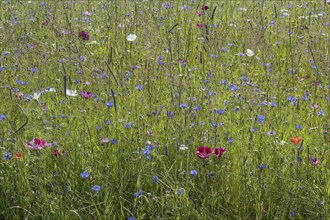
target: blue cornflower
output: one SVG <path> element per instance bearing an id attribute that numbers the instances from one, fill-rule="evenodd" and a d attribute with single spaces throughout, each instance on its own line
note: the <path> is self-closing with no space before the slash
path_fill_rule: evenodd
<path id="1" fill-rule="evenodd" d="M 6 119 L 7 117 L 7 115 L 5 114 L 0 114 L 0 122 Z"/>
<path id="2" fill-rule="evenodd" d="M 11 157 L 11 153 L 10 152 L 6 152 L 4 155 L 4 159 L 7 160 L 9 160 Z"/>
<path id="3" fill-rule="evenodd" d="M 171 7 L 170 3 L 167 2 L 163 4 L 163 6 L 166 10 L 167 9 Z"/>
<path id="4" fill-rule="evenodd" d="M 106 105 L 109 109 L 111 107 L 115 104 L 112 102 L 107 102 Z"/>
<path id="5" fill-rule="evenodd" d="M 247 82 L 250 80 L 249 77 L 243 76 L 241 78 L 242 81 Z"/>
<path id="6" fill-rule="evenodd" d="M 200 110 L 200 106 L 195 106 L 194 105 L 193 110 L 197 111 Z"/>
<path id="7" fill-rule="evenodd" d="M 179 197 L 180 196 L 184 195 L 184 189 L 179 189 L 177 193 Z"/>
<path id="8" fill-rule="evenodd" d="M 144 86 L 143 88 L 143 85 L 138 85 L 137 84 L 136 89 L 139 91 L 143 90 Z"/>
<path id="9" fill-rule="evenodd" d="M 220 83 L 222 85 L 227 85 L 228 84 L 227 80 L 222 79 Z"/>
<path id="10" fill-rule="evenodd" d="M 107 125 L 111 125 L 115 123 L 109 120 L 105 120 L 105 122 Z"/>
<path id="11" fill-rule="evenodd" d="M 229 90 L 234 91 L 236 91 L 240 88 L 232 84 L 231 83 L 228 87 Z"/>
<path id="12" fill-rule="evenodd" d="M 324 110 L 322 110 L 318 112 L 317 115 L 319 116 L 323 116 L 325 114 Z"/>
<path id="13" fill-rule="evenodd" d="M 80 60 L 83 62 L 87 61 L 87 58 L 84 56 L 80 56 Z"/>
<path id="14" fill-rule="evenodd" d="M 88 173 L 90 172 L 85 171 L 84 172 L 80 174 L 83 179 L 84 179 L 88 178 L 90 174 Z"/>
<path id="15" fill-rule="evenodd" d="M 257 121 L 262 124 L 262 122 L 263 124 L 265 120 L 265 116 L 261 115 L 258 115 L 257 117 Z"/>
<path id="16" fill-rule="evenodd" d="M 136 220 L 136 218 L 134 217 L 130 217 L 126 220 Z"/>
<path id="17" fill-rule="evenodd" d="M 180 108 L 184 108 L 183 109 L 187 108 L 187 104 L 183 103 L 181 103 L 180 106 Z"/>
<path id="18" fill-rule="evenodd" d="M 0 67 L 0 71 L 1 73 L 4 69 L 1 65 Z"/>
<path id="19" fill-rule="evenodd" d="M 140 190 L 134 194 L 136 198 L 140 198 L 143 194 L 144 195 L 145 192 L 141 189 L 142 190 Z"/>
<path id="20" fill-rule="evenodd" d="M 101 187 L 98 185 L 94 185 L 92 188 L 93 193 L 94 192 L 96 192 L 100 191 Z"/>
<path id="21" fill-rule="evenodd" d="M 172 111 L 168 111 L 167 113 L 168 117 L 173 118 L 174 117 L 174 113 Z"/>
<path id="22" fill-rule="evenodd" d="M 156 175 L 152 177 L 152 181 L 153 183 L 157 183 L 159 179 L 160 178 Z"/>
<path id="23" fill-rule="evenodd" d="M 273 131 L 269 131 L 266 133 L 270 136 L 275 135 L 277 133 Z"/>
<path id="24" fill-rule="evenodd" d="M 191 176 L 197 176 L 198 172 L 195 170 L 191 170 L 190 173 Z"/>
<path id="25" fill-rule="evenodd" d="M 225 110 L 221 109 L 220 109 L 215 112 L 220 115 L 221 115 L 225 114 Z"/>
<path id="26" fill-rule="evenodd" d="M 302 128 L 302 125 L 298 124 L 298 126 L 297 124 L 295 128 L 298 130 L 302 130 L 303 126 Z"/>
<path id="27" fill-rule="evenodd" d="M 34 73 L 38 72 L 38 68 L 34 67 L 31 68 L 32 73 Z"/>
<path id="28" fill-rule="evenodd" d="M 114 139 L 110 140 L 110 143 L 113 144 L 117 144 L 118 142 L 118 140 L 117 139 Z"/>
<path id="29" fill-rule="evenodd" d="M 123 127 L 128 128 L 130 128 L 135 125 L 134 124 L 133 122 L 130 122 L 123 125 L 125 126 Z"/>
<path id="30" fill-rule="evenodd" d="M 259 166 L 259 170 L 262 171 L 268 166 L 266 164 L 262 164 Z"/>

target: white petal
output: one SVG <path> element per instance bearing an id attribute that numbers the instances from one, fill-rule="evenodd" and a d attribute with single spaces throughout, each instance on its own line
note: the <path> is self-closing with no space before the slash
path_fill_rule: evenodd
<path id="1" fill-rule="evenodd" d="M 126 38 L 128 41 L 132 41 L 136 40 L 137 36 L 134 34 L 129 34 Z"/>
<path id="2" fill-rule="evenodd" d="M 78 94 L 79 93 L 75 90 L 71 90 L 67 89 L 66 91 L 66 95 L 71 96 L 77 96 Z"/>
<path id="3" fill-rule="evenodd" d="M 252 50 L 248 49 L 246 51 L 246 55 L 249 56 L 254 56 L 254 52 Z"/>
<path id="4" fill-rule="evenodd" d="M 37 100 L 38 100 L 41 94 L 42 93 L 37 92 L 39 93 L 34 93 L 32 97 L 31 95 L 32 99 Z"/>

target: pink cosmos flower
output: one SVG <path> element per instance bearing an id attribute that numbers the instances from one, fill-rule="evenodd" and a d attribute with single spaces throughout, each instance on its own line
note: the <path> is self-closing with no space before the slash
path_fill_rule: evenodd
<path id="1" fill-rule="evenodd" d="M 85 10 L 84 15 L 89 16 L 93 15 L 92 14 L 91 12 L 87 11 L 86 12 Z"/>
<path id="2" fill-rule="evenodd" d="M 214 153 L 217 157 L 221 157 L 223 154 L 227 152 L 227 149 L 225 148 L 215 148 L 213 151 L 213 155 Z"/>
<path id="3" fill-rule="evenodd" d="M 198 157 L 203 159 L 207 158 L 212 154 L 212 150 L 209 148 L 205 146 L 200 146 L 202 147 L 199 147 L 197 151 L 196 152 L 196 153 Z"/>
<path id="4" fill-rule="evenodd" d="M 50 146 L 50 144 L 48 144 L 46 140 L 42 139 L 35 138 L 27 144 L 26 147 L 33 150 L 40 150 L 46 147 Z"/>
<path id="5" fill-rule="evenodd" d="M 316 158 L 312 158 L 311 157 L 310 162 L 314 168 L 317 164 L 319 164 L 320 161 Z"/>
<path id="6" fill-rule="evenodd" d="M 206 25 L 200 23 L 195 25 L 197 26 L 196 27 L 201 29 L 202 28 Z"/>
<path id="7" fill-rule="evenodd" d="M 92 95 L 92 93 L 90 92 L 81 91 L 81 93 L 80 93 L 82 97 L 86 98 L 87 99 L 91 97 Z"/>
<path id="8" fill-rule="evenodd" d="M 202 11 L 200 12 L 198 11 L 196 12 L 198 16 L 201 16 L 205 13 Z"/>

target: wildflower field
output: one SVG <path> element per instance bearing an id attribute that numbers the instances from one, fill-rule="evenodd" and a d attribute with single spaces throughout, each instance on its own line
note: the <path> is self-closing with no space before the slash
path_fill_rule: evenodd
<path id="1" fill-rule="evenodd" d="M 321 0 L 314 1 L 260 0 L 251 1 L 159 0 L 87 0 L 53 1 L 2 0 L 0 7 L 0 219 L 251 219 L 329 219 L 330 213 L 330 122 L 329 117 L 330 103 L 330 2 Z"/>

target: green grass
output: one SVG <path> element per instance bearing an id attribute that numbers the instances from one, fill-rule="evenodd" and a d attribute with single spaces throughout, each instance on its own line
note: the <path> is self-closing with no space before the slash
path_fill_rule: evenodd
<path id="1" fill-rule="evenodd" d="M 329 6 L 320 1 L 264 1 L 237 1 L 166 1 L 171 5 L 168 9 L 163 1 L 75 1 L 59 2 L 46 0 L 43 7 L 39 1 L 13 1 L 0 3 L 0 99 L 0 219 L 126 219 L 132 217 L 142 219 L 330 219 L 329 109 Z M 203 145 L 214 149 L 218 147 L 226 148 L 227 152 L 221 157 L 198 158 L 195 151 Z M 27 145 L 34 138 L 43 138 L 52 145 L 39 150 L 30 150 Z M 90 40 L 80 40 L 79 34 L 83 30 L 89 32 Z M 94 95 L 87 99 L 80 95 L 81 90 L 90 92 Z M 78 96 L 65 95 L 66 89 L 77 90 Z M 131 42 L 125 38 L 130 34 L 136 34 L 137 39 Z M 290 141 L 292 137 L 300 137 L 301 141 L 296 145 Z M 209 6 L 202 16 L 197 15 L 205 4 Z M 247 48 L 254 52 L 254 56 L 246 56 Z M 149 146 L 154 146 L 147 158 L 145 154 Z M 318 165 L 311 164 L 311 158 L 318 158 Z M 91 189 L 94 185 L 101 187 L 97 193 Z M 80 175 L 85 171 L 90 174 L 86 179 Z M 48 92 L 47 87 L 55 88 L 56 92 Z M 198 171 L 196 176 L 189 174 L 193 170 Z M 65 153 L 56 156 L 54 150 Z M 24 157 L 15 158 L 21 151 Z M 264 116 L 264 122 L 259 122 L 260 116 Z M 195 24 L 205 24 L 201 29 Z M 87 10 L 92 16 L 83 15 Z"/>

